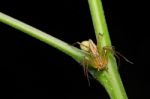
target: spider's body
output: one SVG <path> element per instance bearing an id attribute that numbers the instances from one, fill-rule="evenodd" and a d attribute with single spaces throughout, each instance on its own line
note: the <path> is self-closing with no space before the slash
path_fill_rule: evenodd
<path id="1" fill-rule="evenodd" d="M 103 50 L 98 51 L 98 49 L 95 43 L 90 39 L 88 41 L 84 41 L 80 43 L 80 48 L 85 51 L 89 53 L 90 55 L 90 56 L 89 60 L 87 60 L 89 64 L 90 64 L 95 68 L 99 70 L 97 71 L 102 70 L 103 70 L 107 68 L 108 59 L 107 55 L 108 51 L 105 49 L 101 49 Z"/>

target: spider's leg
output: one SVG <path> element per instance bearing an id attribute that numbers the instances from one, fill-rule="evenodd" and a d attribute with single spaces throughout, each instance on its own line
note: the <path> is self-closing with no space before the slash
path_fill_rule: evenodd
<path id="1" fill-rule="evenodd" d="M 90 87 L 90 83 L 88 71 L 88 59 L 87 61 L 85 56 L 82 62 L 83 71 L 86 78 L 87 78 L 88 84 Z"/>

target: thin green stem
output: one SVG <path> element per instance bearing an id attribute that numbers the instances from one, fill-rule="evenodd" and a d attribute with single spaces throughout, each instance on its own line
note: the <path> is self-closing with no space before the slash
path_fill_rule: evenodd
<path id="1" fill-rule="evenodd" d="M 81 50 L 74 47 L 54 37 L 40 30 L 35 28 L 20 21 L 7 15 L 0 12 L 0 22 L 4 23 L 21 31 L 33 37 L 42 41 L 43 42 L 47 43 L 47 44 L 52 46 L 61 51 L 72 57 L 76 60 L 79 61 L 84 57 L 84 53 Z"/>
<path id="2" fill-rule="evenodd" d="M 116 61 L 113 55 L 110 54 L 109 57 L 108 66 L 108 70 L 106 71 L 101 72 L 99 73 L 100 72 L 95 72 L 96 76 L 98 80 L 105 88 L 109 95 L 111 99 L 127 99 L 127 96 L 125 91 L 120 77 L 118 71 Z M 103 48 L 105 46 L 111 46 L 111 43 L 108 31 L 106 22 L 103 9 L 101 0 L 88 0 L 89 6 L 91 13 L 93 23 L 97 39 L 97 43 L 99 48 Z M 103 34 L 102 35 L 102 37 L 99 41 L 98 37 L 99 39 L 99 33 Z"/>

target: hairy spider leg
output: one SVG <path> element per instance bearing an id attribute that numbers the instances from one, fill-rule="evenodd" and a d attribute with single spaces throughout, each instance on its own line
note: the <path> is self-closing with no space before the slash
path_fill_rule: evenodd
<path id="1" fill-rule="evenodd" d="M 88 60 L 87 62 L 86 58 L 85 56 L 82 62 L 83 71 L 86 78 L 87 78 L 88 84 L 90 87 L 90 83 L 88 71 Z"/>
<path id="2" fill-rule="evenodd" d="M 119 62 L 118 63 L 120 66 L 120 60 L 119 55 L 121 57 L 127 62 L 131 64 L 132 64 L 134 63 L 127 59 L 127 58 L 117 51 L 116 51 L 114 46 L 106 46 L 105 45 L 104 50 L 106 50 L 110 52 L 117 58 Z"/>

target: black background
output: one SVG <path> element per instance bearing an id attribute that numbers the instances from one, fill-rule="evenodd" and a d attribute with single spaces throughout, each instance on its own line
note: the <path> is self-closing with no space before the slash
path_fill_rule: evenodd
<path id="1" fill-rule="evenodd" d="M 44 43 L 8 26 L 4 24 L 0 23 L 0 83 L 0 89 L 2 93 L 0 93 L 0 97 L 21 98 L 49 98 L 56 99 L 56 97 L 71 99 L 75 97 L 79 99 L 109 99 L 109 98 L 103 87 L 93 79 L 90 80 L 91 84 L 89 88 L 86 78 L 83 73 L 82 67 L 71 58 L 59 51 Z M 103 0 L 104 9 L 112 43 L 116 48 L 120 52 L 129 59 L 134 62 L 134 66 L 128 63 L 121 59 L 121 64 L 119 67 L 119 71 L 129 98 L 130 99 L 148 99 L 148 93 L 147 89 L 149 88 L 149 56 L 149 43 L 148 28 L 146 28 L 146 21 L 148 24 L 146 17 L 148 12 L 146 9 L 146 5 L 142 2 L 127 0 Z M 49 2 L 45 0 L 41 1 L 35 0 L 0 0 L 0 11 L 13 17 L 29 24 L 44 31 L 49 34 L 71 44 L 76 42 L 92 38 L 95 42 L 94 31 L 89 10 L 87 0 L 50 0 Z"/>

